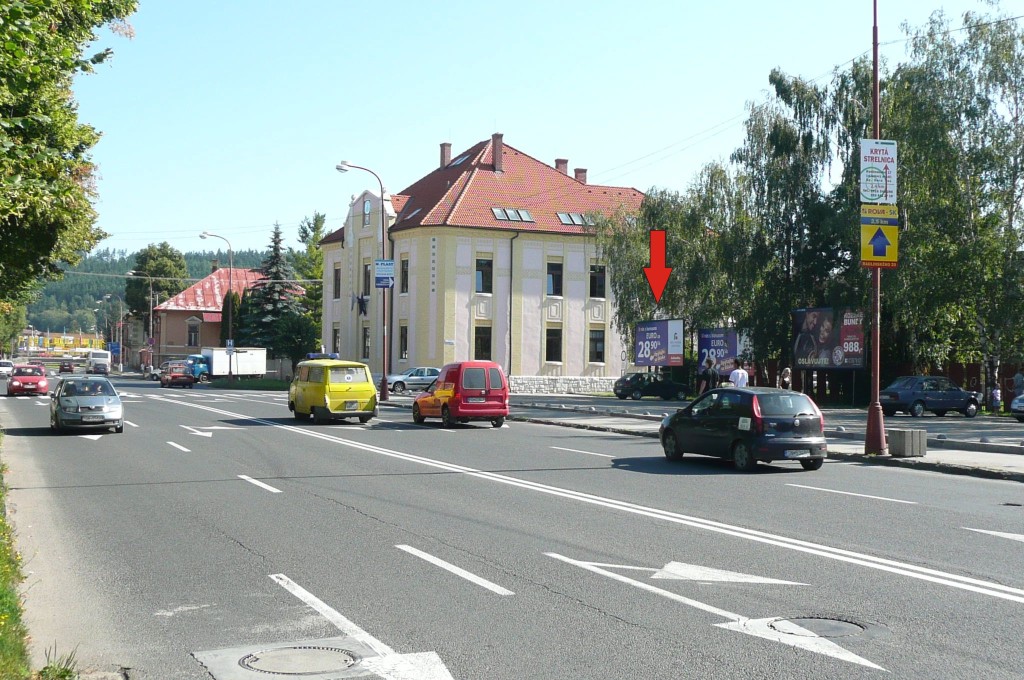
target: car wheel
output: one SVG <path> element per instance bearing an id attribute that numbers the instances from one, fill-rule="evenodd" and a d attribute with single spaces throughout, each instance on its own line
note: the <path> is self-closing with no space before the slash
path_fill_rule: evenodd
<path id="1" fill-rule="evenodd" d="M 896 411 L 893 409 L 884 409 L 883 407 L 883 413 L 885 417 L 892 417 L 895 415 Z"/>
<path id="2" fill-rule="evenodd" d="M 450 428 L 454 426 L 454 421 L 447 406 L 444 406 L 441 413 L 442 427 L 446 428 Z"/>
<path id="3" fill-rule="evenodd" d="M 421 415 L 420 409 L 418 404 L 414 403 L 412 411 L 412 415 L 414 423 L 421 424 L 425 422 L 425 417 Z"/>
<path id="4" fill-rule="evenodd" d="M 202 383 L 206 383 L 210 381 L 210 379 L 209 374 L 204 373 L 200 375 L 199 380 Z"/>
<path id="5" fill-rule="evenodd" d="M 314 424 L 319 425 L 325 425 L 329 420 L 327 416 L 323 407 L 314 407 L 313 412 L 313 418 Z"/>
<path id="6" fill-rule="evenodd" d="M 392 392 L 399 394 L 404 393 L 406 389 L 405 383 L 398 381 L 400 382 L 395 382 L 392 388 Z"/>
<path id="7" fill-rule="evenodd" d="M 909 411 L 911 416 L 916 418 L 922 416 L 924 412 L 924 403 L 920 401 L 916 401 L 911 404 Z"/>
<path id="8" fill-rule="evenodd" d="M 753 470 L 756 465 L 756 461 L 753 457 L 749 446 L 743 442 L 737 442 L 733 447 L 733 459 L 734 467 L 739 471 L 747 472 Z"/>
<path id="9" fill-rule="evenodd" d="M 499 417 L 491 420 L 492 427 L 499 428 L 503 426 L 504 422 L 504 417 Z"/>
<path id="10" fill-rule="evenodd" d="M 666 430 L 662 440 L 662 444 L 665 455 L 669 460 L 681 460 L 683 453 L 679 446 L 675 433 L 671 430 Z"/>
<path id="11" fill-rule="evenodd" d="M 684 401 L 686 399 L 686 395 L 685 391 L 679 391 L 676 396 L 676 399 L 680 401 Z"/>
<path id="12" fill-rule="evenodd" d="M 824 459 L 818 458 L 820 459 L 801 460 L 800 463 L 804 470 L 811 471 L 818 470 L 823 466 Z"/>
<path id="13" fill-rule="evenodd" d="M 359 419 L 360 423 L 365 424 L 369 422 L 372 417 L 373 416 L 359 416 Z"/>
<path id="14" fill-rule="evenodd" d="M 643 395 L 642 395 L 641 391 L 637 390 L 631 394 L 631 398 L 634 400 L 639 400 L 641 399 Z"/>
<path id="15" fill-rule="evenodd" d="M 124 424 L 123 420 L 118 422 L 116 426 L 114 428 L 114 432 L 119 434 L 124 432 Z"/>
<path id="16" fill-rule="evenodd" d="M 939 417 L 943 417 L 946 413 L 946 411 L 944 410 L 938 410 L 934 411 L 935 415 Z"/>
<path id="17" fill-rule="evenodd" d="M 974 402 L 970 402 L 963 411 L 963 414 L 968 418 L 972 418 L 976 416 L 978 412 L 978 405 Z"/>

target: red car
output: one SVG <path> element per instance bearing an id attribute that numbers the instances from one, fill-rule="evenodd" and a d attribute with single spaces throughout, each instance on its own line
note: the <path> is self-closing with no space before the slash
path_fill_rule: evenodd
<path id="1" fill-rule="evenodd" d="M 160 375 L 160 379 L 161 387 L 181 386 L 182 387 L 193 388 L 195 380 L 187 363 L 183 362 L 170 362 Z"/>
<path id="2" fill-rule="evenodd" d="M 35 365 L 15 365 L 11 376 L 7 382 L 7 396 L 13 396 L 21 394 L 37 394 L 46 395 L 48 391 L 48 383 L 46 379 L 46 373 L 43 367 Z"/>

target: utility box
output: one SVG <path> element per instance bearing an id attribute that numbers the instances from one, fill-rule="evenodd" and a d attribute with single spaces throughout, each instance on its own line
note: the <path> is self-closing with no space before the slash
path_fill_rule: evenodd
<path id="1" fill-rule="evenodd" d="M 927 431 L 919 429 L 887 429 L 886 434 L 888 441 L 889 454 L 893 457 L 923 457 L 926 453 L 926 447 Z"/>

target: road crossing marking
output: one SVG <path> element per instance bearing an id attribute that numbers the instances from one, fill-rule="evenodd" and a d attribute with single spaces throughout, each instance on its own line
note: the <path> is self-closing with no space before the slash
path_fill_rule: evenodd
<path id="1" fill-rule="evenodd" d="M 241 479 L 271 492 L 272 493 L 282 493 L 281 490 L 255 479 L 245 475 L 236 475 Z"/>
<path id="2" fill-rule="evenodd" d="M 903 504 L 919 504 L 916 502 L 863 494 L 842 491 L 817 487 L 803 485 L 799 484 L 787 483 L 787 486 L 838 494 L 853 496 Z"/>
<path id="3" fill-rule="evenodd" d="M 168 441 L 167 444 L 184 452 L 190 452 L 190 450 L 189 449 L 174 442 L 172 442 Z"/>
<path id="4" fill-rule="evenodd" d="M 564 451 L 580 453 L 595 456 L 609 458 L 616 458 L 616 456 L 612 455 L 598 453 L 574 449 L 554 446 L 549 447 L 552 449 Z"/>
<path id="5" fill-rule="evenodd" d="M 514 592 L 506 589 L 492 582 L 434 556 L 407 545 L 396 545 L 397 548 L 420 558 L 480 586 L 485 588 L 499 595 L 505 596 L 514 595 Z"/>

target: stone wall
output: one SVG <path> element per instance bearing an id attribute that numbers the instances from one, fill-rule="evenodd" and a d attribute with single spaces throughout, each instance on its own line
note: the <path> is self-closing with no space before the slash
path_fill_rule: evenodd
<path id="1" fill-rule="evenodd" d="M 616 377 L 556 376 L 509 376 L 511 392 L 517 394 L 535 394 L 539 393 L 558 394 L 582 394 L 611 393 Z"/>

